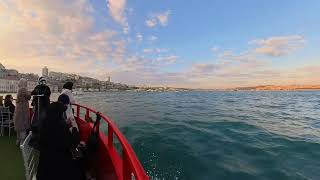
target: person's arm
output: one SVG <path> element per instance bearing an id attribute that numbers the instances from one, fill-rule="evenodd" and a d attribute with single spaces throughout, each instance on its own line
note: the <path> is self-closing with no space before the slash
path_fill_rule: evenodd
<path id="1" fill-rule="evenodd" d="M 47 88 L 44 95 L 50 97 L 51 93 L 51 91 L 49 87 L 47 85 Z"/>
<path id="2" fill-rule="evenodd" d="M 27 91 L 29 90 L 25 90 L 24 93 L 24 95 L 25 99 L 29 101 L 31 98 L 31 94 Z"/>
<path id="3" fill-rule="evenodd" d="M 37 95 L 38 93 L 38 87 L 37 85 L 31 93 L 31 95 Z"/>
<path id="4" fill-rule="evenodd" d="M 15 111 L 15 106 L 11 103 L 9 106 L 9 110 L 13 115 Z"/>
<path id="5" fill-rule="evenodd" d="M 75 104 L 76 103 L 75 100 L 74 96 L 70 90 L 70 93 L 68 95 L 70 100 L 70 104 Z"/>

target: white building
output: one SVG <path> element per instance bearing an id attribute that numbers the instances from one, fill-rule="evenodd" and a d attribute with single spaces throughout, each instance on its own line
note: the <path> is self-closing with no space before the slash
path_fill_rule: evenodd
<path id="1" fill-rule="evenodd" d="M 18 91 L 18 80 L 12 80 L 4 79 L 0 79 L 0 92 L 3 93 L 14 93 Z"/>
<path id="2" fill-rule="evenodd" d="M 45 66 L 42 70 L 42 76 L 44 77 L 48 77 L 49 75 L 49 71 L 47 67 Z"/>
<path id="3" fill-rule="evenodd" d="M 0 79 L 0 93 L 16 93 L 18 90 L 18 84 L 19 80 L 2 79 Z M 28 91 L 32 91 L 35 87 L 37 84 L 37 82 L 33 81 L 28 81 L 27 87 Z"/>

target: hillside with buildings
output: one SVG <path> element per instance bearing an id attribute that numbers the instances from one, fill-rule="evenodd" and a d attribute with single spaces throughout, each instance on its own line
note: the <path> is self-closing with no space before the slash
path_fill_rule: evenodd
<path id="1" fill-rule="evenodd" d="M 231 90 L 255 91 L 293 91 L 310 90 L 320 90 L 320 85 L 260 85 L 262 86 L 244 87 L 240 87 L 232 89 Z"/>
<path id="2" fill-rule="evenodd" d="M 53 92 L 57 92 L 61 90 L 64 83 L 68 81 L 72 81 L 74 83 L 74 87 L 79 90 L 84 91 L 97 91 L 118 90 L 122 90 L 135 89 L 136 87 L 130 86 L 123 84 L 111 82 L 111 78 L 109 76 L 106 81 L 102 81 L 94 78 L 81 76 L 76 74 L 71 74 L 59 72 L 50 71 L 46 66 L 42 70 L 42 76 L 47 79 L 47 83 Z M 0 93 L 9 92 L 17 92 L 18 87 L 17 86 L 18 82 L 20 78 L 24 78 L 28 80 L 28 90 L 32 90 L 37 84 L 38 79 L 39 75 L 31 73 L 20 73 L 14 69 L 8 69 L 0 63 Z"/>

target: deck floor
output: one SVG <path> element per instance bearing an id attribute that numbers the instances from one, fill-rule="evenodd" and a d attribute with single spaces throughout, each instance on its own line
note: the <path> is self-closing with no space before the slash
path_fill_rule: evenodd
<path id="1" fill-rule="evenodd" d="M 3 180 L 24 180 L 25 178 L 24 172 L 24 168 L 22 156 L 20 149 L 16 146 L 15 141 L 16 138 L 14 137 L 0 136 L 0 179 Z"/>

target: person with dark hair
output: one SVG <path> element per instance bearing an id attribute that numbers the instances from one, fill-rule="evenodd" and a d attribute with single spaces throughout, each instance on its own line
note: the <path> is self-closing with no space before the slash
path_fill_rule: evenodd
<path id="1" fill-rule="evenodd" d="M 72 127 L 75 127 L 78 131 L 78 126 L 75 120 L 73 113 L 72 104 L 75 104 L 75 99 L 72 92 L 73 84 L 72 82 L 68 82 L 63 85 L 63 89 L 61 93 L 62 96 L 63 94 L 68 96 L 69 98 L 70 103 L 67 105 L 68 109 L 66 110 L 67 122 L 71 122 Z"/>
<path id="2" fill-rule="evenodd" d="M 3 96 L 0 96 L 0 106 L 3 106 Z"/>
<path id="3" fill-rule="evenodd" d="M 74 148 L 79 144 L 79 139 L 74 137 L 70 132 L 68 124 L 65 121 L 63 115 L 67 108 L 63 103 L 59 102 L 55 102 L 50 104 L 47 110 L 47 114 L 46 118 L 42 120 L 40 131 L 40 142 L 39 140 L 40 149 L 39 147 L 40 153 L 39 162 L 37 172 L 37 180 L 68 180 L 72 179 L 77 180 L 81 180 L 85 179 L 84 171 L 83 173 L 80 164 L 75 160 L 73 158 L 71 151 Z"/>
<path id="4" fill-rule="evenodd" d="M 68 82 L 63 85 L 63 89 L 61 93 L 61 94 L 65 94 L 69 96 L 70 102 L 71 104 L 75 104 L 75 99 L 72 92 L 73 87 L 73 83 L 72 82 Z"/>
<path id="5" fill-rule="evenodd" d="M 8 107 L 11 114 L 10 115 L 10 119 L 12 119 L 15 111 L 15 105 L 13 103 L 13 98 L 11 94 L 9 94 L 5 96 L 4 105 L 4 107 Z"/>

